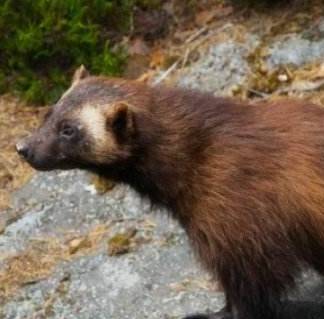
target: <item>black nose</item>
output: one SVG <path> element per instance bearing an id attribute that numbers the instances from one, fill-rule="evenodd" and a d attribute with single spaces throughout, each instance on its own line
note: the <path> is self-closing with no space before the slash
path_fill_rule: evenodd
<path id="1" fill-rule="evenodd" d="M 27 160 L 31 158 L 32 154 L 31 155 L 31 151 L 27 143 L 23 141 L 19 141 L 16 145 L 16 149 L 18 154 L 23 157 Z"/>

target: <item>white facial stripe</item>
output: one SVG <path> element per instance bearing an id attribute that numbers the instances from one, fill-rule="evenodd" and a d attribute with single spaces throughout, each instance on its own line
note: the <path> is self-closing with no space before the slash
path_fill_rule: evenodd
<path id="1" fill-rule="evenodd" d="M 80 120 L 86 128 L 90 135 L 94 137 L 96 141 L 101 142 L 105 142 L 106 135 L 105 121 L 105 117 L 103 113 L 97 107 L 89 105 L 86 105 L 81 108 L 80 113 Z"/>

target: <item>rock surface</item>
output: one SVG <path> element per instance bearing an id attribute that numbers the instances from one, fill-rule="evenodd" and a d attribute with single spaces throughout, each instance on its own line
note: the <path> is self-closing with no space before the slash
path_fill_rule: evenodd
<path id="1" fill-rule="evenodd" d="M 224 43 L 220 43 L 209 48 L 205 55 L 194 64 L 190 68 L 179 80 L 179 86 L 211 92 L 218 94 L 225 94 L 234 86 L 240 85 L 244 83 L 250 71 L 247 59 L 248 54 L 255 48 L 258 43 L 257 37 L 253 36 L 250 36 L 245 43 L 239 43 L 232 41 Z"/>
<path id="2" fill-rule="evenodd" d="M 142 200 L 126 186 L 118 185 L 106 195 L 98 195 L 93 185 L 89 184 L 89 177 L 85 172 L 66 172 L 38 173 L 28 185 L 15 194 L 13 199 L 14 211 L 24 213 L 7 226 L 5 231 L 0 238 L 0 262 L 29 248 L 36 249 L 34 240 L 58 240 L 61 245 L 71 242 L 70 238 L 83 238 L 93 230 L 105 225 L 102 238 L 97 245 L 92 245 L 87 251 L 76 256 L 69 255 L 67 260 L 63 258 L 56 260 L 53 274 L 43 280 L 28 283 L 1 307 L 0 318 L 48 318 L 48 312 L 52 318 L 181 318 L 184 314 L 210 308 L 220 307 L 223 301 L 222 294 L 213 288 L 206 275 L 197 267 L 193 267 L 195 263 L 182 230 L 161 211 L 152 210 L 148 202 Z M 108 256 L 108 239 L 131 228 L 137 231 L 132 249 L 125 254 L 118 256 Z M 9 221 L 12 211 L 4 214 Z M 52 254 L 50 248 L 44 254 Z"/>
<path id="3" fill-rule="evenodd" d="M 43 277 L 28 277 L 23 271 L 15 273 L 18 284 L 15 291 L 9 287 L 0 301 L 0 317 L 6 319 L 39 318 L 66 318 L 71 319 L 102 318 L 119 319 L 123 318 L 136 319 L 180 318 L 186 314 L 198 311 L 218 310 L 223 304 L 223 295 L 194 261 L 185 235 L 175 222 L 167 218 L 165 214 L 152 208 L 149 203 L 141 199 L 127 187 L 119 185 L 104 195 L 98 195 L 85 172 L 66 172 L 39 173 L 24 187 L 13 196 L 13 208 L 0 215 L 0 238 L 0 269 L 9 275 L 16 257 L 41 248 L 40 265 L 47 257 L 48 273 Z M 247 59 L 248 55 L 258 44 L 258 34 L 250 34 L 246 43 L 238 43 L 233 40 L 212 44 L 202 57 L 182 73 L 179 85 L 225 94 L 234 85 L 244 83 L 251 72 Z M 272 66 L 288 63 L 299 65 L 320 58 L 324 50 L 324 39 L 304 40 L 298 35 L 290 34 L 275 39 L 271 45 L 268 61 Z M 109 255 L 108 247 L 115 235 L 128 234 L 130 229 L 135 230 L 127 241 L 127 246 L 120 255 Z M 318 278 L 313 274 L 305 274 L 301 292 L 307 294 L 321 287 Z"/>

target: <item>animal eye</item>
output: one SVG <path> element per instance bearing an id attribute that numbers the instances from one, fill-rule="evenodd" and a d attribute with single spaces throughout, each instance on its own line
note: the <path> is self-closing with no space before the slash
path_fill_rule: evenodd
<path id="1" fill-rule="evenodd" d="M 63 124 L 60 131 L 60 135 L 65 138 L 69 138 L 69 139 L 75 136 L 77 132 L 77 128 L 69 124 L 65 123 L 66 124 Z"/>

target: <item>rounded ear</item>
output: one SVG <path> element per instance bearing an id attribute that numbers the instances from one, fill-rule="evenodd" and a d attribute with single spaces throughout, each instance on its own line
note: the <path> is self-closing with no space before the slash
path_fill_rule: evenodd
<path id="1" fill-rule="evenodd" d="M 87 77 L 91 75 L 90 74 L 87 69 L 86 69 L 84 65 L 82 65 L 78 68 L 77 68 L 73 76 L 72 80 L 72 84 L 74 84 Z"/>
<path id="2" fill-rule="evenodd" d="M 134 119 L 133 112 L 131 109 L 130 105 L 126 102 L 120 101 L 122 102 L 118 102 L 114 103 L 112 107 L 113 109 L 112 113 L 107 123 L 116 135 L 118 137 L 122 139 L 123 139 L 131 135 L 134 131 Z"/>

